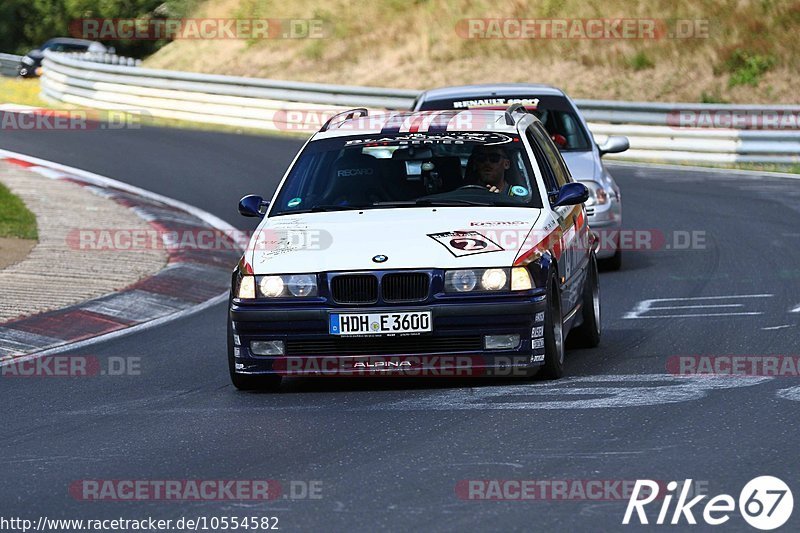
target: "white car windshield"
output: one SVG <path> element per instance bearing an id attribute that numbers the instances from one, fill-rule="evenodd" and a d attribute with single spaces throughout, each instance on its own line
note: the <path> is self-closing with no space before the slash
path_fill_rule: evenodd
<path id="1" fill-rule="evenodd" d="M 541 199 L 525 148 L 518 135 L 487 132 L 444 132 L 427 134 L 403 133 L 341 137 L 310 142 L 297 161 L 280 190 L 270 215 L 317 211 L 429 206 L 502 206 L 541 207 Z"/>

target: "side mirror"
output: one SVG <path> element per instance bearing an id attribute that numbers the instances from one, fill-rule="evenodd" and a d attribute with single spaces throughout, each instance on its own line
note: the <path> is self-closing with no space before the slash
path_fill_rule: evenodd
<path id="1" fill-rule="evenodd" d="M 269 203 L 263 200 L 262 196 L 254 195 L 247 195 L 240 199 L 238 206 L 238 211 L 242 216 L 263 218 Z"/>
<path id="2" fill-rule="evenodd" d="M 600 146 L 598 146 L 601 157 L 608 153 L 620 153 L 628 150 L 630 146 L 628 138 L 624 136 L 609 136 L 604 144 Z"/>
<path id="3" fill-rule="evenodd" d="M 587 187 L 581 183 L 574 182 L 566 184 L 559 189 L 557 200 L 553 203 L 553 207 L 582 204 L 587 201 L 589 197 L 589 191 Z"/>

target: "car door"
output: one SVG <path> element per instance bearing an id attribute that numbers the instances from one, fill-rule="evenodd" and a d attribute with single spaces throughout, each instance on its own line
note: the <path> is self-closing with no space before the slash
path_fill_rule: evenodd
<path id="1" fill-rule="evenodd" d="M 572 310 L 580 301 L 588 260 L 588 250 L 585 244 L 588 231 L 584 207 L 582 204 L 577 206 L 562 206 L 553 208 L 554 215 L 561 229 L 559 267 L 559 271 L 564 281 L 562 287 L 562 302 L 564 310 Z M 548 184 L 548 195 L 552 203 L 557 196 L 558 191 L 562 186 L 573 181 L 568 169 L 558 150 L 553 144 L 541 123 L 535 122 L 528 128 L 533 140 L 538 142 L 551 173 Z"/>

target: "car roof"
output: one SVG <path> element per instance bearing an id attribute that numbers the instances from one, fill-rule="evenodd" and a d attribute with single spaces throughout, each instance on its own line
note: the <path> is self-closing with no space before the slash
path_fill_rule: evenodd
<path id="1" fill-rule="evenodd" d="M 501 110 L 484 110 L 467 110 L 425 111 L 413 112 L 407 111 L 378 113 L 352 119 L 336 121 L 328 128 L 320 131 L 314 136 L 314 140 L 357 135 L 374 134 L 435 133 L 470 131 L 516 133 L 516 124 L 510 125 L 506 123 L 506 112 Z"/>
<path id="2" fill-rule="evenodd" d="M 498 96 L 515 96 L 521 93 L 530 93 L 534 95 L 551 96 L 565 96 L 565 94 L 561 89 L 545 84 L 511 83 L 505 83 L 501 84 L 486 84 L 453 86 L 431 89 L 422 93 L 419 98 L 426 100 L 442 100 L 456 98 Z"/>

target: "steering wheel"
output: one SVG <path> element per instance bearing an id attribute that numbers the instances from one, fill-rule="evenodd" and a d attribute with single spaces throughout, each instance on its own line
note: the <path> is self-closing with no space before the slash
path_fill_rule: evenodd
<path id="1" fill-rule="evenodd" d="M 486 187 L 479 185 L 466 185 L 458 188 L 457 190 L 474 189 L 480 189 L 486 191 L 487 189 Z"/>

